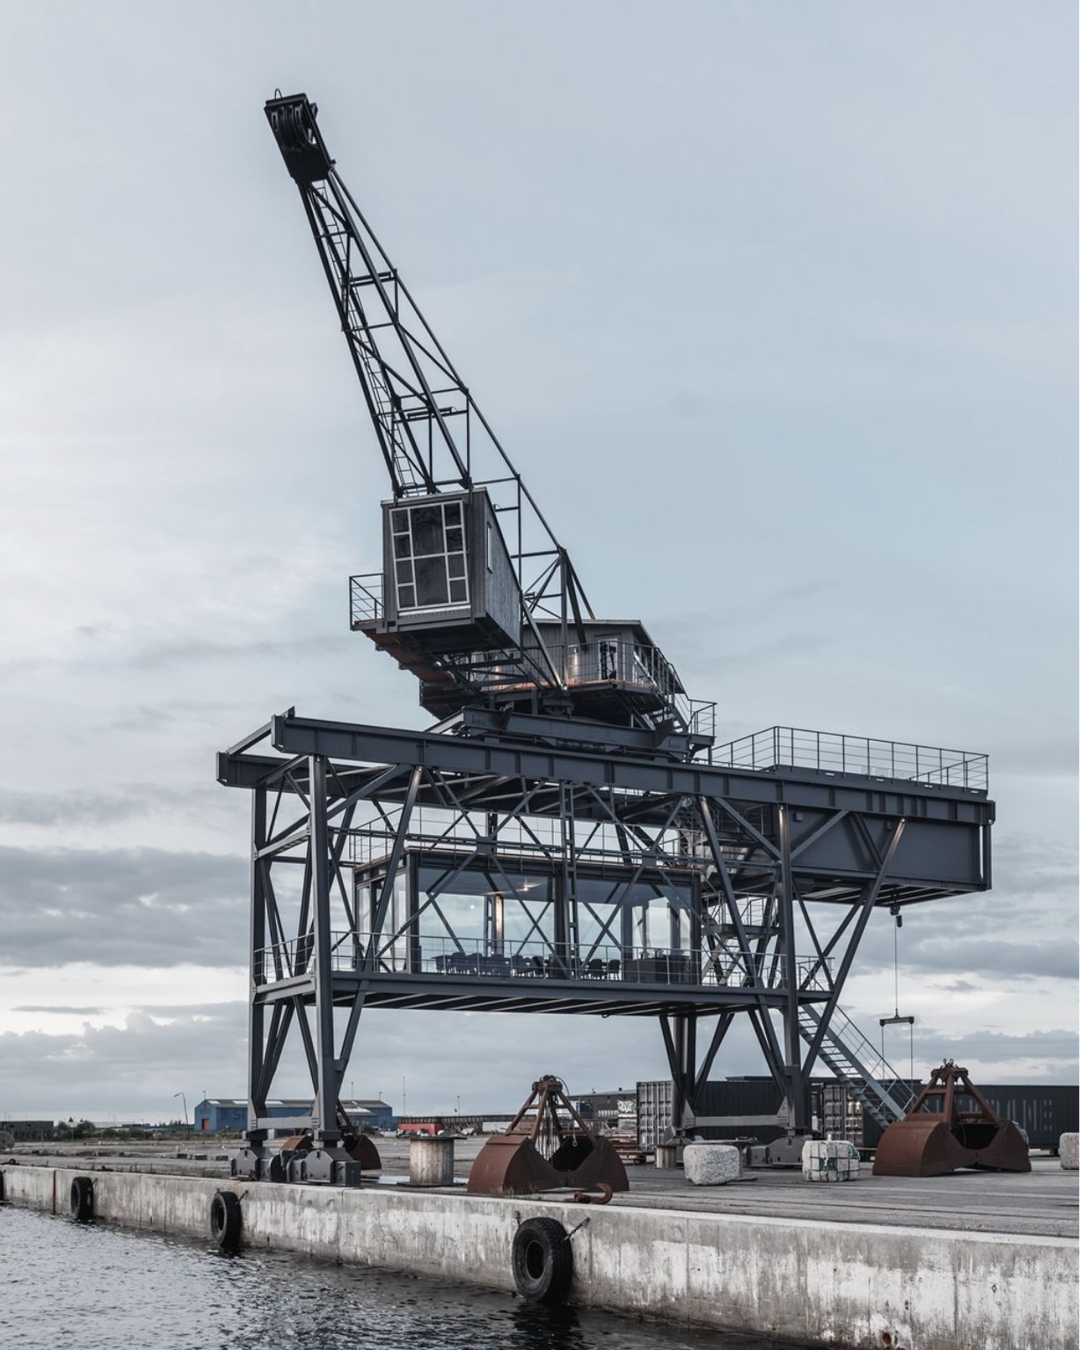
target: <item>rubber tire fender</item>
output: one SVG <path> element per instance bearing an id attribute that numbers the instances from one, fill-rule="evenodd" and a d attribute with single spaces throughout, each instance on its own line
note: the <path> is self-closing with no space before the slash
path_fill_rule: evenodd
<path id="1" fill-rule="evenodd" d="M 211 1234 L 215 1243 L 223 1252 L 234 1253 L 239 1249 L 242 1227 L 242 1215 L 239 1197 L 232 1191 L 219 1191 L 214 1194 L 210 1209 L 210 1222 Z"/>
<path id="2" fill-rule="evenodd" d="M 573 1275 L 573 1253 L 565 1228 L 556 1220 L 544 1216 L 523 1221 L 515 1232 L 512 1249 L 512 1268 L 515 1285 L 520 1295 L 528 1302 L 558 1304 L 565 1301 Z"/>
<path id="3" fill-rule="evenodd" d="M 94 1219 L 94 1185 L 91 1177 L 77 1176 L 72 1180 L 70 1191 L 70 1211 L 72 1219 L 78 1222 L 88 1222 Z"/>

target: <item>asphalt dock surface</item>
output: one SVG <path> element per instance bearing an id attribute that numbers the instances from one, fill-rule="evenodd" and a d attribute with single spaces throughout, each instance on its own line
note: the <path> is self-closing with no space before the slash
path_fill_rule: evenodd
<path id="1" fill-rule="evenodd" d="M 1033 1153 L 1031 1173 L 1014 1174 L 967 1171 L 926 1179 L 874 1177 L 865 1162 L 859 1181 L 846 1183 L 807 1182 L 797 1170 L 773 1169 L 750 1172 L 725 1186 L 702 1188 L 687 1184 L 681 1169 L 663 1170 L 648 1166 L 627 1167 L 631 1191 L 614 1196 L 613 1205 L 803 1220 L 1067 1238 L 1080 1236 L 1080 1174 L 1062 1169 L 1058 1157 Z M 228 1145 L 197 1140 L 183 1143 L 43 1145 L 18 1144 L 0 1160 L 33 1165 L 166 1173 L 224 1178 L 229 1175 Z M 396 1185 L 408 1177 L 409 1140 L 394 1138 L 376 1138 L 384 1168 L 379 1185 Z M 456 1141 L 457 1175 L 462 1183 L 484 1139 L 469 1136 Z M 464 1193 L 463 1183 L 453 1189 Z"/>

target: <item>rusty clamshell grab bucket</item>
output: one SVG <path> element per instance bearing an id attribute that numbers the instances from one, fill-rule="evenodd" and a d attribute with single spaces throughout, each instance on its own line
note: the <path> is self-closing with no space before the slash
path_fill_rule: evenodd
<path id="1" fill-rule="evenodd" d="M 979 1091 L 972 1084 L 967 1070 L 950 1060 L 932 1072 L 928 1083 L 905 1118 L 888 1126 L 877 1148 L 872 1175 L 883 1176 L 929 1177 L 946 1174 L 960 1168 L 1022 1172 L 1031 1171 L 1027 1144 L 1014 1123 L 999 1118 Z M 970 1109 L 965 1105 L 965 1098 L 974 1104 Z"/>
<path id="2" fill-rule="evenodd" d="M 504 1133 L 488 1138 L 472 1166 L 467 1185 L 467 1193 L 493 1195 L 521 1195 L 566 1187 L 613 1192 L 630 1190 L 625 1167 L 610 1141 L 591 1132 L 568 1100 L 562 1081 L 550 1074 L 532 1083 L 531 1094 Z"/>

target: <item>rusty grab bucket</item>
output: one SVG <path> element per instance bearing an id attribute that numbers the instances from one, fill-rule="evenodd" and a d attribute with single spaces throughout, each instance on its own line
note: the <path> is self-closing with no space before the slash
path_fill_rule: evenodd
<path id="1" fill-rule="evenodd" d="M 946 1174 L 960 1168 L 1023 1172 L 1031 1170 L 1027 1144 L 1014 1124 L 1000 1119 L 971 1082 L 967 1070 L 949 1061 L 933 1071 L 927 1085 L 904 1120 L 892 1123 L 885 1131 L 876 1150 L 873 1175 L 884 1176 L 927 1177 Z"/>
<path id="2" fill-rule="evenodd" d="M 337 1105 L 338 1126 L 342 1131 L 341 1144 L 346 1153 L 355 1161 L 359 1163 L 362 1171 L 380 1171 L 382 1166 L 380 1154 L 371 1137 L 365 1134 L 353 1122 L 348 1115 L 342 1103 L 338 1100 Z"/>
<path id="3" fill-rule="evenodd" d="M 624 1164 L 608 1140 L 591 1132 L 567 1099 L 561 1081 L 550 1075 L 533 1083 L 531 1094 L 505 1133 L 488 1138 L 472 1166 L 467 1185 L 468 1193 L 492 1195 L 521 1195 L 565 1187 L 586 1189 L 608 1186 L 612 1192 L 630 1189 Z"/>

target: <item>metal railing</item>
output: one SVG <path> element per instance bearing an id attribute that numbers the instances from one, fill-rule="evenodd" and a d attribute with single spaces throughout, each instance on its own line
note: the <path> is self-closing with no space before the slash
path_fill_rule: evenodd
<path id="1" fill-rule="evenodd" d="M 716 729 L 716 702 L 676 696 L 675 703 L 687 726 L 688 731 L 697 735 L 715 737 Z"/>
<path id="2" fill-rule="evenodd" d="M 826 1036 L 843 1049 L 849 1049 L 872 1075 L 873 1079 L 887 1089 L 889 1096 L 900 1108 L 901 1116 L 909 1110 L 917 1094 L 910 1084 L 886 1058 L 881 1047 L 875 1045 L 841 1007 L 835 1006 Z"/>
<path id="3" fill-rule="evenodd" d="M 355 971 L 367 967 L 375 973 L 470 977 L 486 979 L 600 981 L 610 983 L 740 987 L 746 983 L 746 967 L 738 953 L 725 952 L 730 959 L 722 962 L 703 950 L 673 949 L 647 945 L 626 948 L 611 944 L 581 944 L 577 949 L 562 949 L 548 941 L 515 941 L 508 938 L 500 943 L 445 935 L 380 935 L 372 958 L 370 933 L 339 931 L 331 934 L 330 967 L 336 971 Z M 311 937 L 272 944 L 256 953 L 255 978 L 258 984 L 295 977 L 310 969 L 315 949 Z M 800 987 L 826 989 L 825 977 L 819 971 L 810 985 L 804 983 L 816 964 L 811 958 L 797 958 L 796 975 Z"/>
<path id="4" fill-rule="evenodd" d="M 681 696 L 689 707 L 674 668 L 659 649 L 614 636 L 594 639 L 585 643 L 547 644 L 547 649 L 557 669 L 561 670 L 567 683 L 572 687 L 599 684 L 618 684 L 657 693 L 669 701 Z"/>
<path id="5" fill-rule="evenodd" d="M 361 624 L 375 622 L 383 617 L 383 573 L 373 573 L 353 576 L 349 577 L 350 613 L 350 623 L 353 628 Z"/>
<path id="6" fill-rule="evenodd" d="M 574 853 L 578 864 L 624 865 L 629 868 L 646 867 L 650 875 L 663 872 L 673 884 L 689 880 L 679 874 L 700 869 L 702 854 L 689 830 L 673 828 L 664 840 L 664 857 L 658 860 L 656 849 L 632 840 L 620 840 L 616 826 L 600 823 Z M 511 883 L 515 874 L 512 865 L 523 868 L 532 863 L 547 864 L 562 858 L 565 847 L 557 821 L 529 815 L 524 823 L 511 821 L 500 827 L 496 861 L 501 872 L 509 872 Z M 461 854 L 473 855 L 476 848 L 476 835 L 465 820 L 453 820 L 447 808 L 415 808 L 410 818 L 407 845 L 411 851 L 432 852 L 448 866 L 454 866 Z M 396 823 L 369 822 L 349 828 L 350 860 L 365 867 L 382 862 L 390 853 L 397 836 Z"/>
<path id="7" fill-rule="evenodd" d="M 711 764 L 764 771 L 785 768 L 809 768 L 827 774 L 850 774 L 983 791 L 988 788 L 988 757 L 984 754 L 790 727 L 772 727 L 713 748 Z"/>
<path id="8" fill-rule="evenodd" d="M 672 709 L 688 732 L 713 738 L 716 725 L 716 702 L 692 699 L 683 690 L 674 668 L 659 649 L 616 638 L 600 638 L 584 644 L 548 645 L 549 656 L 571 686 L 614 684 L 655 695 Z M 355 628 L 379 622 L 385 615 L 384 574 L 377 572 L 349 577 L 350 626 Z M 493 691 L 512 689 L 524 682 L 524 668 L 509 650 L 502 665 L 497 653 L 477 652 L 473 663 L 467 660 L 460 663 L 466 672 L 475 664 L 477 681 Z"/>

